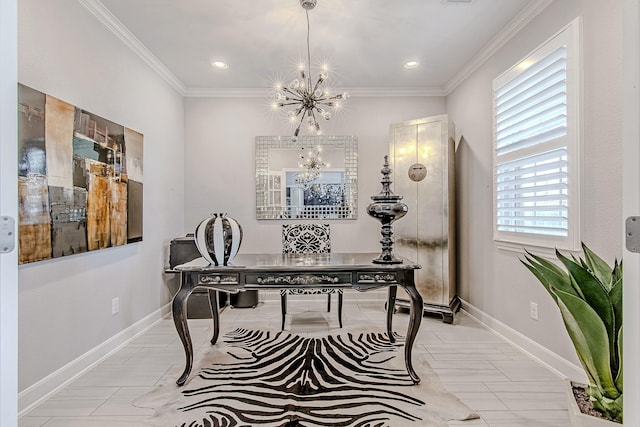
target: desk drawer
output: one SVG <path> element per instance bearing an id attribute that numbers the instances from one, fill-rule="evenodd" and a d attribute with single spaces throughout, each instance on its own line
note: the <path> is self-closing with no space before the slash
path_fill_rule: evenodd
<path id="1" fill-rule="evenodd" d="M 282 273 L 264 274 L 246 274 L 246 284 L 252 284 L 266 287 L 295 286 L 302 286 L 300 287 L 311 286 L 326 285 L 326 286 L 350 284 L 352 279 L 351 274 L 347 272 L 341 273 L 292 273 L 286 274 Z"/>
<path id="2" fill-rule="evenodd" d="M 368 273 L 357 273 L 357 283 L 362 284 L 394 284 L 398 283 L 397 276 L 397 272 L 372 272 Z"/>
<path id="3" fill-rule="evenodd" d="M 239 274 L 231 274 L 209 273 L 199 273 L 198 276 L 197 283 L 198 285 L 217 284 L 239 284 Z"/>

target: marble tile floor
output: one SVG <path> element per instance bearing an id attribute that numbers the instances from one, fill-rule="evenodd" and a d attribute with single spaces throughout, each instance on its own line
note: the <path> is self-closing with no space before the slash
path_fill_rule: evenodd
<path id="1" fill-rule="evenodd" d="M 570 426 L 562 379 L 529 357 L 461 311 L 450 326 L 438 318 L 425 316 L 414 349 L 414 366 L 425 360 L 439 377 L 445 387 L 482 416 L 479 420 L 450 422 L 449 426 L 542 427 Z M 111 356 L 82 375 L 20 418 L 18 427 L 116 427 L 137 426 L 152 413 L 151 409 L 137 408 L 132 405 L 133 401 L 153 389 L 175 365 L 183 367 L 184 353 L 171 319 L 167 316 Z M 339 330 L 336 312 L 326 313 L 326 299 L 300 300 L 290 297 L 286 329 L 299 334 L 316 334 Z M 222 330 L 229 325 L 280 330 L 280 303 L 274 296 L 253 308 L 226 308 L 221 315 Z M 346 292 L 344 297 L 343 320 L 345 325 L 368 324 L 384 328 L 384 301 L 358 301 L 357 294 Z M 212 330 L 211 319 L 189 319 L 194 346 L 207 346 Z M 394 330 L 405 335 L 408 314 L 400 312 L 394 316 Z"/>

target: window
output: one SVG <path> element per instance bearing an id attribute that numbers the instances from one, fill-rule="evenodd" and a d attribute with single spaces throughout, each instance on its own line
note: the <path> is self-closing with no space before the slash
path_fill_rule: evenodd
<path id="1" fill-rule="evenodd" d="M 267 178 L 267 198 L 266 205 L 280 207 L 282 203 L 282 188 L 281 184 L 282 178 L 282 173 L 279 171 L 268 171 Z"/>
<path id="2" fill-rule="evenodd" d="M 505 248 L 515 245 L 520 249 L 523 245 L 571 250 L 578 250 L 580 246 L 579 227 L 580 149 L 580 107 L 579 103 L 581 86 L 579 45 L 580 21 L 576 20 L 509 70 L 493 81 L 494 118 L 494 239 Z"/>

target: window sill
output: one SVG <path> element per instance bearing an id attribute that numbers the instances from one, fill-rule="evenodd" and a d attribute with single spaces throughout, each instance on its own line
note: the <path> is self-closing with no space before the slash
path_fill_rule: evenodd
<path id="1" fill-rule="evenodd" d="M 508 242 L 495 240 L 496 247 L 499 251 L 524 255 L 525 251 L 552 260 L 557 260 L 556 253 L 556 248 L 552 247 L 539 246 L 527 244 Z M 576 251 L 560 249 L 561 253 L 566 256 L 573 255 L 578 256 L 582 254 L 582 251 Z"/>

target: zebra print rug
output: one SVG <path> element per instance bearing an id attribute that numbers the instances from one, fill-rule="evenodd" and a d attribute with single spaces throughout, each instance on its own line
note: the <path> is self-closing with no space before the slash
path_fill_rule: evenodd
<path id="1" fill-rule="evenodd" d="M 223 335 L 223 340 L 194 363 L 194 373 L 183 387 L 177 387 L 174 382 L 179 373 L 167 376 L 169 382 L 136 402 L 136 406 L 151 407 L 157 411 L 146 423 L 156 426 L 204 427 L 265 426 L 318 426 L 326 427 L 349 426 L 367 427 L 430 426 L 447 426 L 447 420 L 461 420 L 479 418 L 468 407 L 442 388 L 437 377 L 424 360 L 414 360 L 422 383 L 414 385 L 405 370 L 403 342 L 390 343 L 386 333 L 344 333 L 313 338 L 283 332 L 237 329 Z"/>

